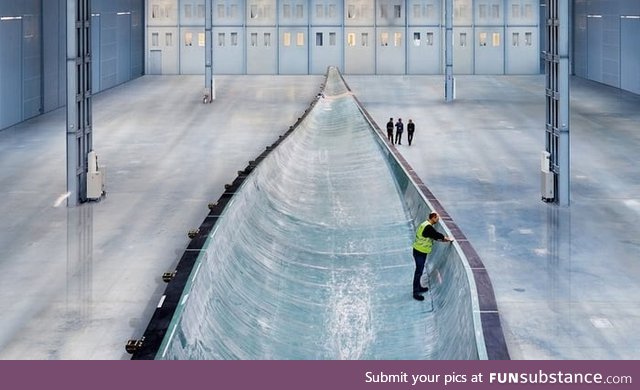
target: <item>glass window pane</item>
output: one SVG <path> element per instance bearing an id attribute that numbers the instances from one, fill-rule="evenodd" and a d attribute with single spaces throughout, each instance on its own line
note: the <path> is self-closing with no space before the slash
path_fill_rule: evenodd
<path id="1" fill-rule="evenodd" d="M 494 47 L 500 46 L 501 38 L 501 34 L 499 33 L 493 33 L 492 36 L 492 43 Z"/>
<path id="2" fill-rule="evenodd" d="M 157 33 L 152 33 L 152 46 L 159 46 L 159 34 Z"/>
<path id="3" fill-rule="evenodd" d="M 166 33 L 165 36 L 165 45 L 169 47 L 173 46 L 172 37 L 172 33 Z"/>
<path id="4" fill-rule="evenodd" d="M 185 18 L 191 18 L 192 16 L 192 5 L 190 4 L 185 4 L 184 6 L 184 10 Z"/>
<path id="5" fill-rule="evenodd" d="M 519 33 L 515 32 L 513 33 L 512 34 L 512 46 L 517 47 L 519 46 Z"/>
<path id="6" fill-rule="evenodd" d="M 414 4 L 413 7 L 413 17 L 415 18 L 419 18 L 420 16 L 421 6 L 418 4 Z"/>
<path id="7" fill-rule="evenodd" d="M 329 35 L 329 45 L 331 46 L 335 46 L 336 44 L 336 33 L 334 32 L 330 32 Z"/>
<path id="8" fill-rule="evenodd" d="M 198 4 L 197 7 L 197 14 L 198 18 L 204 18 L 205 16 L 205 5 L 203 4 Z"/>
<path id="9" fill-rule="evenodd" d="M 512 17 L 515 18 L 520 18 L 520 5 L 518 4 L 512 4 Z"/>
<path id="10" fill-rule="evenodd" d="M 304 18 L 304 9 L 302 4 L 297 4 L 296 7 L 296 17 L 297 19 L 301 19 Z"/>
<path id="11" fill-rule="evenodd" d="M 394 35 L 394 46 L 398 47 L 402 46 L 402 33 L 400 32 L 395 32 Z"/>
<path id="12" fill-rule="evenodd" d="M 217 17 L 220 18 L 224 18 L 225 12 L 225 6 L 222 4 L 218 4 L 217 7 Z"/>
<path id="13" fill-rule="evenodd" d="M 285 32 L 283 35 L 283 45 L 286 46 L 290 46 L 291 42 L 291 35 L 289 32 Z"/>
<path id="14" fill-rule="evenodd" d="M 323 46 L 323 33 L 319 32 L 317 32 L 316 35 L 316 46 Z"/>
<path id="15" fill-rule="evenodd" d="M 429 46 L 433 46 L 434 44 L 434 33 L 432 32 L 427 32 L 426 37 L 426 45 Z"/>
<path id="16" fill-rule="evenodd" d="M 218 46 L 225 46 L 225 33 L 218 33 Z"/>
<path id="17" fill-rule="evenodd" d="M 525 35 L 525 45 L 528 46 L 532 46 L 532 32 L 526 32 Z"/>
<path id="18" fill-rule="evenodd" d="M 395 18 L 401 18 L 402 14 L 401 9 L 401 5 L 394 5 L 394 14 Z"/>
<path id="19" fill-rule="evenodd" d="M 389 37 L 388 32 L 381 32 L 380 37 L 380 45 L 383 46 L 388 46 L 388 39 Z"/>
<path id="20" fill-rule="evenodd" d="M 336 16 L 336 5 L 334 4 L 330 4 L 329 7 L 329 17 L 332 18 Z"/>
<path id="21" fill-rule="evenodd" d="M 317 4 L 316 7 L 316 17 L 321 18 L 323 17 L 324 6 L 321 4 Z"/>
<path id="22" fill-rule="evenodd" d="M 420 39 L 421 41 L 420 33 L 418 32 L 414 32 L 413 35 L 413 40 L 414 46 L 420 46 Z"/>
<path id="23" fill-rule="evenodd" d="M 467 34 L 465 33 L 460 33 L 460 46 L 463 47 L 467 46 Z"/>
<path id="24" fill-rule="evenodd" d="M 350 4 L 348 7 L 348 19 L 352 19 L 356 18 L 356 13 L 355 6 Z"/>
<path id="25" fill-rule="evenodd" d="M 355 46 L 355 33 L 348 33 L 347 36 L 347 42 L 348 46 Z"/>
<path id="26" fill-rule="evenodd" d="M 252 47 L 256 47 L 257 45 L 257 33 L 251 33 L 251 45 Z"/>
<path id="27" fill-rule="evenodd" d="M 383 18 L 388 18 L 387 9 L 387 4 L 380 4 L 380 17 Z"/>
<path id="28" fill-rule="evenodd" d="M 270 47 L 271 45 L 271 34 L 269 33 L 264 33 L 263 40 L 264 38 L 264 46 L 266 47 Z"/>
<path id="29" fill-rule="evenodd" d="M 192 46 L 192 43 L 193 37 L 192 33 L 188 32 L 186 33 L 185 34 L 185 46 Z"/>
<path id="30" fill-rule="evenodd" d="M 299 46 L 304 46 L 304 41 L 305 41 L 304 37 L 304 33 L 302 32 L 298 32 L 296 36 L 296 45 Z"/>
<path id="31" fill-rule="evenodd" d="M 238 44 L 238 34 L 237 32 L 233 32 L 230 34 L 231 46 L 237 46 Z"/>
<path id="32" fill-rule="evenodd" d="M 361 36 L 361 45 L 364 47 L 369 46 L 369 44 L 368 33 L 362 33 Z"/>
<path id="33" fill-rule="evenodd" d="M 205 33 L 198 33 L 198 46 L 203 47 L 205 46 Z"/>
<path id="34" fill-rule="evenodd" d="M 286 18 L 290 18 L 290 5 L 288 4 L 283 4 L 283 17 Z"/>

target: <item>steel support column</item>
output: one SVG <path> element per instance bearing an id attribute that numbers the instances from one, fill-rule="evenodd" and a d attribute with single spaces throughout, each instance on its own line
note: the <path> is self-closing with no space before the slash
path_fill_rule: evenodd
<path id="1" fill-rule="evenodd" d="M 215 90 L 214 85 L 212 64 L 213 56 L 212 26 L 213 0 L 205 0 L 205 85 L 203 103 L 210 103 L 215 97 Z"/>
<path id="2" fill-rule="evenodd" d="M 570 112 L 569 103 L 569 2 L 565 0 L 546 0 L 546 34 L 545 51 L 546 97 L 546 130 L 545 144 L 546 150 L 550 155 L 550 163 L 549 170 L 555 174 L 554 195 L 554 202 L 562 206 L 568 206 L 570 202 L 570 157 L 569 116 Z"/>
<path id="3" fill-rule="evenodd" d="M 454 100 L 454 88 L 453 65 L 453 0 L 445 0 L 445 74 L 445 101 L 450 102 Z"/>
<path id="4" fill-rule="evenodd" d="M 67 38 L 67 87 L 66 91 L 67 101 L 66 107 L 67 111 L 66 127 L 67 141 L 67 191 L 69 195 L 67 199 L 67 206 L 74 206 L 87 200 L 86 186 L 87 178 L 87 155 L 92 149 L 91 81 L 91 61 L 90 50 L 91 36 L 90 25 L 91 17 L 90 0 L 67 0 L 66 16 Z"/>

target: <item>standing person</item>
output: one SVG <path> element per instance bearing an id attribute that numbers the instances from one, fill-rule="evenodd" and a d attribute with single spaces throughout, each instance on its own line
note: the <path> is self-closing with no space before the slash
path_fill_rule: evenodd
<path id="1" fill-rule="evenodd" d="M 416 232 L 416 236 L 413 245 L 413 255 L 416 266 L 413 281 L 413 298 L 419 301 L 423 301 L 425 297 L 420 294 L 428 291 L 428 287 L 422 287 L 420 283 L 428 254 L 431 252 L 433 240 L 445 242 L 452 242 L 454 239 L 444 235 L 436 230 L 433 226 L 439 222 L 439 216 L 435 211 L 429 214 L 428 219 L 419 225 Z"/>
<path id="2" fill-rule="evenodd" d="M 397 144 L 401 145 L 401 141 L 402 135 L 404 129 L 404 125 L 401 118 L 398 118 L 398 123 L 397 121 L 395 125 L 396 129 L 396 144 Z"/>
<path id="3" fill-rule="evenodd" d="M 408 142 L 409 146 L 411 145 L 415 129 L 415 125 L 412 121 L 412 119 L 409 119 L 407 126 L 408 136 Z"/>
<path id="4" fill-rule="evenodd" d="M 394 127 L 393 118 L 390 118 L 386 125 L 388 139 L 391 144 L 394 144 L 394 138 L 393 129 Z"/>

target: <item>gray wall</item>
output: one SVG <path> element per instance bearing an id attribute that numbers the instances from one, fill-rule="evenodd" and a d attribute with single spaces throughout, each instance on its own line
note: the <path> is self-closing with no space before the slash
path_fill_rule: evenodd
<path id="1" fill-rule="evenodd" d="M 640 94 L 640 42 L 638 38 L 640 34 L 640 0 L 574 0 L 574 37 L 573 54 L 574 72 L 578 76 Z"/>
<path id="2" fill-rule="evenodd" d="M 43 113 L 62 107 L 66 102 L 66 0 L 0 0 L 0 91 L 0 130 Z M 92 25 L 93 85 L 94 93 L 138 77 L 143 73 L 143 50 L 144 29 L 143 18 L 144 0 L 92 0 Z"/>

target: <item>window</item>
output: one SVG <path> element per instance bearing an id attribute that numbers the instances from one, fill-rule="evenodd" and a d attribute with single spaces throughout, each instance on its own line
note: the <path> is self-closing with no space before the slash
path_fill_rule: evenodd
<path id="1" fill-rule="evenodd" d="M 231 4 L 230 8 L 229 9 L 229 14 L 228 16 L 232 18 L 235 18 L 237 14 L 237 4 Z"/>
<path id="2" fill-rule="evenodd" d="M 270 47 L 271 45 L 271 34 L 269 33 L 264 33 L 263 39 L 264 41 L 264 46 L 266 47 Z"/>
<path id="3" fill-rule="evenodd" d="M 383 46 L 388 46 L 388 42 L 389 36 L 387 32 L 382 32 L 380 36 L 380 45 Z"/>
<path id="4" fill-rule="evenodd" d="M 435 4 L 427 4 L 426 7 L 426 16 L 427 18 L 431 18 L 435 16 L 434 5 Z"/>
<path id="5" fill-rule="evenodd" d="M 485 4 L 480 4 L 479 7 L 479 18 L 484 19 L 488 18 L 487 17 L 487 5 Z"/>
<path id="6" fill-rule="evenodd" d="M 512 18 L 520 18 L 520 5 L 518 4 L 512 4 Z"/>
<path id="7" fill-rule="evenodd" d="M 334 32 L 330 32 L 329 35 L 329 45 L 332 46 L 336 46 L 336 33 Z"/>
<path id="8" fill-rule="evenodd" d="M 238 33 L 236 32 L 231 32 L 230 35 L 230 42 L 231 46 L 238 46 Z"/>
<path id="9" fill-rule="evenodd" d="M 185 18 L 191 18 L 192 16 L 192 5 L 190 4 L 185 4 L 184 7 L 184 12 Z"/>
<path id="10" fill-rule="evenodd" d="M 525 45 L 528 46 L 532 46 L 532 32 L 526 32 L 525 35 Z"/>
<path id="11" fill-rule="evenodd" d="M 253 4 L 250 7 L 250 17 L 251 19 L 255 19 L 258 18 L 258 9 L 257 5 Z"/>
<path id="12" fill-rule="evenodd" d="M 348 19 L 355 19 L 356 17 L 356 10 L 354 5 L 350 4 L 349 6 L 348 4 L 348 16 L 347 14 Z"/>
<path id="13" fill-rule="evenodd" d="M 400 32 L 395 32 L 394 35 L 394 46 L 398 47 L 402 46 L 402 33 Z"/>
<path id="14" fill-rule="evenodd" d="M 157 33 L 152 33 L 152 46 L 159 46 L 159 34 Z"/>
<path id="15" fill-rule="evenodd" d="M 402 5 L 394 5 L 394 14 L 395 18 L 400 18 L 402 17 L 401 6 Z"/>
<path id="16" fill-rule="evenodd" d="M 225 14 L 225 6 L 222 4 L 218 4 L 217 7 L 217 17 L 220 18 L 224 18 Z"/>
<path id="17" fill-rule="evenodd" d="M 427 32 L 426 35 L 426 45 L 429 46 L 433 46 L 434 44 L 434 33 L 432 32 Z"/>
<path id="18" fill-rule="evenodd" d="M 289 32 L 285 32 L 283 35 L 283 46 L 287 47 L 291 45 L 291 35 Z"/>
<path id="19" fill-rule="evenodd" d="M 519 36 L 520 34 L 516 32 L 515 32 L 513 33 L 512 34 L 512 46 L 514 47 L 518 47 L 519 45 Z"/>
<path id="20" fill-rule="evenodd" d="M 288 3 L 284 3 L 286 4 L 283 4 L 283 17 L 285 18 L 289 18 L 291 17 L 291 13 L 290 6 Z"/>
<path id="21" fill-rule="evenodd" d="M 387 8 L 387 4 L 380 4 L 380 17 L 383 18 L 388 18 Z"/>
<path id="22" fill-rule="evenodd" d="M 361 36 L 361 46 L 365 47 L 369 46 L 369 42 L 368 33 L 362 33 Z"/>
<path id="23" fill-rule="evenodd" d="M 479 45 L 482 46 L 486 46 L 487 44 L 487 33 L 480 33 L 479 36 Z"/>
<path id="24" fill-rule="evenodd" d="M 324 11 L 324 6 L 321 4 L 317 4 L 316 7 L 316 17 L 321 18 L 323 17 Z"/>
<path id="25" fill-rule="evenodd" d="M 355 33 L 348 33 L 347 36 L 347 45 L 350 46 L 355 46 Z"/>
<path id="26" fill-rule="evenodd" d="M 304 41 L 305 41 L 304 37 L 304 33 L 302 32 L 298 32 L 296 36 L 296 45 L 299 46 L 304 46 Z"/>
<path id="27" fill-rule="evenodd" d="M 193 34 L 189 32 L 185 33 L 185 46 L 192 46 Z"/>
<path id="28" fill-rule="evenodd" d="M 334 4 L 329 4 L 329 15 L 327 15 L 331 18 L 334 18 L 336 15 L 336 5 Z"/>
<path id="29" fill-rule="evenodd" d="M 299 19 L 303 19 L 304 17 L 304 9 L 302 4 L 297 4 L 296 7 L 296 18 Z"/>
<path id="30" fill-rule="evenodd" d="M 256 47 L 257 45 L 257 33 L 251 33 L 251 43 L 250 43 L 252 47 Z"/>
<path id="31" fill-rule="evenodd" d="M 527 18 L 531 18 L 533 14 L 532 4 L 525 4 L 524 9 L 524 17 Z"/>
<path id="32" fill-rule="evenodd" d="M 319 32 L 317 32 L 316 35 L 316 46 L 323 46 L 323 33 Z"/>
<path id="33" fill-rule="evenodd" d="M 198 46 L 203 47 L 205 46 L 205 33 L 198 33 Z"/>
<path id="34" fill-rule="evenodd" d="M 170 32 L 165 34 L 165 46 L 169 47 L 173 46 L 172 32 L 171 34 Z"/>
<path id="35" fill-rule="evenodd" d="M 500 6 L 497 4 L 493 4 L 491 8 L 492 10 L 492 18 L 495 19 L 499 19 L 500 17 Z"/>
<path id="36" fill-rule="evenodd" d="M 413 35 L 413 40 L 414 46 L 420 46 L 420 42 L 421 38 L 420 35 L 422 35 L 418 32 L 414 32 Z"/>
<path id="37" fill-rule="evenodd" d="M 152 18 L 159 18 L 160 16 L 160 9 L 159 5 L 155 5 L 155 3 L 152 7 Z"/>
<path id="38" fill-rule="evenodd" d="M 493 33 L 492 36 L 492 43 L 494 47 L 500 46 L 501 38 L 501 34 L 499 33 Z"/>
<path id="39" fill-rule="evenodd" d="M 467 45 L 467 34 L 465 33 L 460 33 L 460 46 L 462 47 L 466 47 Z"/>
<path id="40" fill-rule="evenodd" d="M 225 33 L 218 33 L 218 46 L 221 47 L 225 46 Z"/>
<path id="41" fill-rule="evenodd" d="M 205 17 L 205 5 L 203 4 L 198 4 L 197 7 L 197 17 L 200 18 L 204 19 Z"/>
<path id="42" fill-rule="evenodd" d="M 418 4 L 414 4 L 413 7 L 413 17 L 416 18 L 420 18 L 421 12 L 421 6 Z"/>

